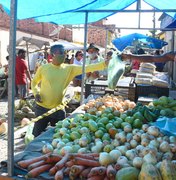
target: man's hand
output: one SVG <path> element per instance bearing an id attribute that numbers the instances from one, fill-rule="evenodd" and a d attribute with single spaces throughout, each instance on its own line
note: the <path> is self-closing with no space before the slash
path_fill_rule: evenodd
<path id="1" fill-rule="evenodd" d="M 36 94 L 35 99 L 37 102 L 41 103 L 42 102 L 41 97 L 39 94 Z"/>

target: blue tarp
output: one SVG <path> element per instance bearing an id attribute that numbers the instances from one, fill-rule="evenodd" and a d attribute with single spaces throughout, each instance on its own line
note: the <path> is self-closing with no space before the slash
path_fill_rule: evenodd
<path id="1" fill-rule="evenodd" d="M 167 42 L 154 38 L 141 34 L 137 33 L 132 33 L 134 34 L 130 34 L 116 39 L 112 41 L 112 42 L 117 49 L 121 51 L 122 51 L 128 46 L 133 46 L 135 41 L 138 40 L 139 40 L 146 44 L 145 47 L 157 49 L 161 49 L 164 46 L 168 44 Z"/>
<path id="2" fill-rule="evenodd" d="M 80 10 L 121 10 L 122 10 L 126 8 L 137 1 L 138 0 L 71 0 L 18 0 L 17 11 L 17 18 L 19 19 L 34 18 L 38 21 L 41 22 L 50 22 L 58 24 L 84 24 L 85 22 L 85 13 L 73 13 Z M 173 9 L 173 5 L 176 4 L 176 0 L 169 0 L 171 1 L 165 0 L 144 0 L 147 4 L 151 5 L 151 6 L 161 10 L 164 9 Z M 107 12 L 106 11 L 99 13 L 97 12 L 89 13 L 88 19 L 88 23 L 95 22 L 99 20 L 107 17 L 115 13 L 113 12 Z M 5 11 L 9 13 L 10 9 L 10 0 L 0 0 L 0 5 L 1 3 Z M 168 13 L 170 14 L 173 18 L 175 13 Z"/>

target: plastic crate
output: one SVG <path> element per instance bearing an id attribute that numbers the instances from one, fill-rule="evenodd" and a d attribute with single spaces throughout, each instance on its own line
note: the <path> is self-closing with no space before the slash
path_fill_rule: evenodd
<path id="1" fill-rule="evenodd" d="M 154 97 L 158 98 L 162 96 L 169 96 L 169 88 L 165 88 L 154 86 L 149 86 L 145 85 L 147 86 L 141 85 L 136 85 L 136 97 L 138 100 L 139 96 Z"/>
<path id="2" fill-rule="evenodd" d="M 135 101 L 136 97 L 135 98 L 136 92 L 135 84 L 133 84 L 126 86 L 118 86 L 113 90 L 109 89 L 107 85 L 105 84 L 96 84 L 93 82 L 91 83 L 86 83 L 85 86 L 85 98 L 87 98 L 90 94 L 104 96 L 106 94 L 113 94 L 117 96 L 119 95 L 125 97 L 123 98 L 128 99 L 132 101 Z"/>

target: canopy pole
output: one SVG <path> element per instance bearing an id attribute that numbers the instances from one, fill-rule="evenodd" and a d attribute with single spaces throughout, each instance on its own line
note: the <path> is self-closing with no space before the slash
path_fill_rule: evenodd
<path id="1" fill-rule="evenodd" d="M 108 32 L 109 32 L 107 28 L 106 29 L 106 36 L 105 49 L 105 57 L 106 59 L 107 51 L 108 39 Z"/>
<path id="2" fill-rule="evenodd" d="M 141 0 L 138 0 L 137 3 L 137 9 L 139 13 L 138 16 L 138 28 L 140 28 L 141 20 Z"/>
<path id="3" fill-rule="evenodd" d="M 28 64 L 29 70 L 30 68 L 29 55 L 29 52 L 28 41 L 26 41 L 26 51 Z"/>
<path id="4" fill-rule="evenodd" d="M 9 64 L 8 83 L 8 174 L 9 176 L 13 176 L 14 172 L 14 104 L 15 78 L 15 73 L 16 55 L 16 30 L 17 12 L 17 0 L 11 0 L 11 4 L 10 25 L 10 32 L 9 51 Z"/>
<path id="5" fill-rule="evenodd" d="M 84 87 L 85 75 L 85 71 L 86 57 L 87 42 L 87 38 L 88 24 L 88 13 L 86 10 L 85 15 L 85 23 L 84 28 L 85 26 L 84 33 L 84 55 L 83 60 L 82 75 L 81 90 L 81 99 L 80 103 L 82 106 L 84 99 Z"/>

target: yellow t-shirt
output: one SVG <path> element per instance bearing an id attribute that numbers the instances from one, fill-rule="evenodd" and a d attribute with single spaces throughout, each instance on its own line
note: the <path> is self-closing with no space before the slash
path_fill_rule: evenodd
<path id="1" fill-rule="evenodd" d="M 68 64 L 62 64 L 59 66 L 57 66 L 51 63 L 47 64 L 39 67 L 32 81 L 31 86 L 34 96 L 38 93 L 40 94 L 42 101 L 42 103 L 36 102 L 41 106 L 50 109 L 51 109 L 61 104 L 66 91 L 66 89 L 69 84 L 75 76 L 82 74 L 82 67 L 78 65 Z M 107 67 L 104 61 L 96 64 L 86 65 L 85 68 L 85 72 L 92 72 L 96 70 L 102 70 Z M 40 88 L 38 85 L 40 82 Z"/>

